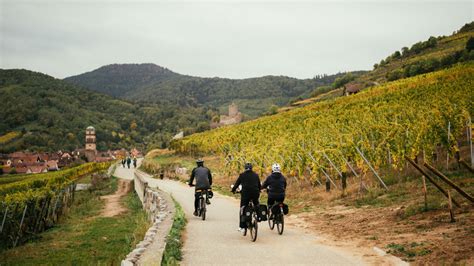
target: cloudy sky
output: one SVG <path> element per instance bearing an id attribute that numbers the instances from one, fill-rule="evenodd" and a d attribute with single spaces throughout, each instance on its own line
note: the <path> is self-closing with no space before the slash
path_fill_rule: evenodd
<path id="1" fill-rule="evenodd" d="M 0 68 L 23 68 L 42 72 L 60 78 L 87 72 L 106 64 L 119 63 L 155 63 L 179 73 L 198 76 L 240 78 L 268 75 L 284 75 L 301 78 L 309 78 L 319 74 L 372 68 L 373 64 L 400 48 L 432 36 L 449 35 L 467 22 L 473 21 L 474 1 L 431 1 L 400 0 L 358 1 L 354 0 L 324 1 L 225 1 L 174 1 L 48 0 L 0 0 Z"/>

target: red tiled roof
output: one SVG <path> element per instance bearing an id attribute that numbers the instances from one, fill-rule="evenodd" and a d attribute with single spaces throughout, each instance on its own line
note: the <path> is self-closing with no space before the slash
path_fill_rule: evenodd
<path id="1" fill-rule="evenodd" d="M 359 92 L 362 88 L 362 85 L 360 84 L 353 83 L 349 83 L 345 85 L 346 91 L 346 92 L 353 93 Z"/>

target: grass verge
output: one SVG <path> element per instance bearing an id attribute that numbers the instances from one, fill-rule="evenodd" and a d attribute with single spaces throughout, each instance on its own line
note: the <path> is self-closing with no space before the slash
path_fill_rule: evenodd
<path id="1" fill-rule="evenodd" d="M 167 237 L 165 250 L 163 254 L 162 261 L 161 265 L 178 265 L 182 258 L 182 254 L 181 250 L 182 244 L 182 232 L 184 229 L 187 222 L 186 217 L 185 219 L 185 214 L 178 202 L 173 199 L 176 209 L 172 227 L 168 236 Z"/>
<path id="2" fill-rule="evenodd" d="M 97 186 L 97 190 L 76 192 L 75 200 L 69 212 L 58 225 L 40 234 L 34 239 L 22 246 L 2 252 L 0 256 L 1 265 L 92 265 L 102 264 L 117 265 L 144 236 L 149 226 L 146 214 L 142 209 L 141 204 L 136 194 L 132 192 L 122 198 L 122 204 L 127 208 L 127 212 L 121 215 L 113 217 L 99 217 L 104 204 L 99 196 L 112 193 L 116 190 L 117 179 L 111 178 Z"/>

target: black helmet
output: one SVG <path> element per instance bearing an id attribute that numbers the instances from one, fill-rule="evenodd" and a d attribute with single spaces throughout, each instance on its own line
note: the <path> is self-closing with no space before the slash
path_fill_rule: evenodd
<path id="1" fill-rule="evenodd" d="M 246 162 L 244 167 L 246 171 L 247 170 L 252 170 L 252 164 L 250 162 Z"/>
<path id="2" fill-rule="evenodd" d="M 196 162 L 198 166 L 202 166 L 204 163 L 205 162 L 201 159 L 197 159 Z"/>

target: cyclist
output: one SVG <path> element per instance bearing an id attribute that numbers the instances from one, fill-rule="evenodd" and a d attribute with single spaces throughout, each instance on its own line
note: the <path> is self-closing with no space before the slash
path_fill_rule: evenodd
<path id="1" fill-rule="evenodd" d="M 212 177 L 211 172 L 208 168 L 204 166 L 204 162 L 201 158 L 196 161 L 197 166 L 192 171 L 191 176 L 189 182 L 189 186 L 193 186 L 193 180 L 196 179 L 195 191 L 198 190 L 206 189 L 210 189 L 212 185 Z M 199 194 L 195 192 L 194 211 L 193 215 L 196 216 L 198 215 L 197 208 L 198 210 L 200 192 Z M 206 197 L 206 204 L 210 204 L 208 197 Z"/>
<path id="2" fill-rule="evenodd" d="M 245 163 L 245 172 L 241 173 L 232 188 L 232 193 L 235 193 L 237 188 L 241 185 L 242 186 L 241 191 L 241 196 L 240 207 L 247 206 L 251 200 L 258 210 L 259 202 L 259 198 L 261 187 L 261 185 L 258 174 L 255 173 L 252 169 L 252 163 Z M 239 227 L 238 231 L 243 231 L 246 226 L 245 221 L 240 220 Z M 239 215 L 240 218 L 240 212 Z"/>
<path id="3" fill-rule="evenodd" d="M 283 203 L 285 196 L 285 192 L 287 184 L 286 179 L 281 173 L 281 166 L 277 163 L 272 164 L 272 173 L 265 180 L 262 185 L 262 189 L 268 188 L 268 208 L 270 208 L 275 202 L 279 202 Z"/>

